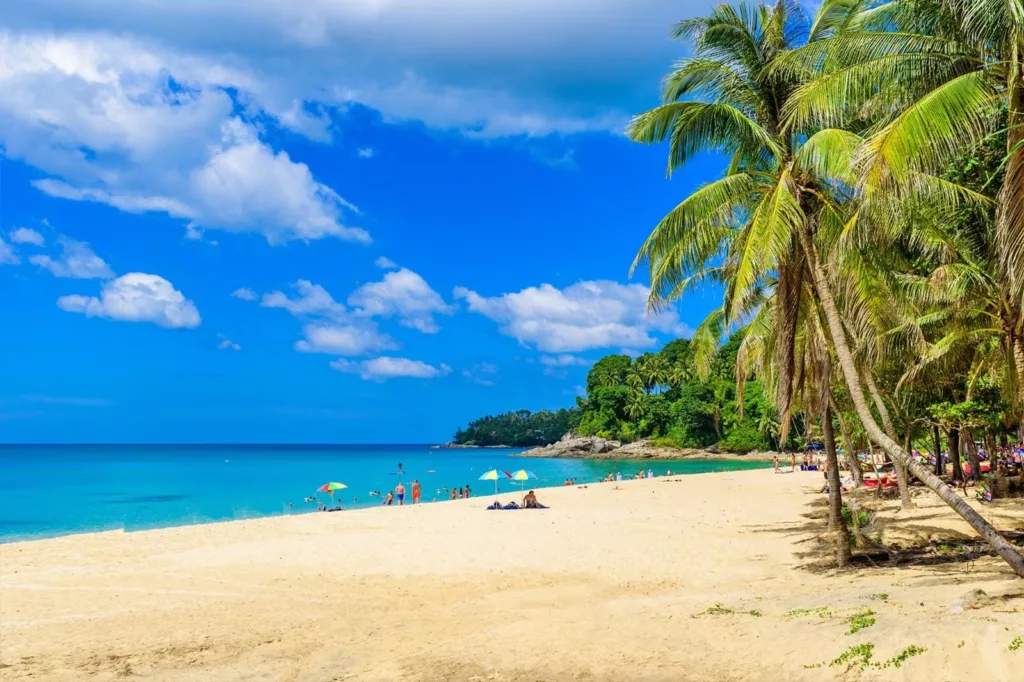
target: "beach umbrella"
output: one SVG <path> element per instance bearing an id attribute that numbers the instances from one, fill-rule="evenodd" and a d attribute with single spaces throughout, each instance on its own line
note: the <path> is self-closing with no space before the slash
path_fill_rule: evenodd
<path id="1" fill-rule="evenodd" d="M 493 469 L 486 472 L 478 478 L 481 480 L 493 480 L 495 483 L 495 494 L 497 497 L 498 487 L 498 480 L 502 478 L 511 478 L 511 474 L 507 472 L 495 469 Z"/>
<path id="2" fill-rule="evenodd" d="M 333 492 L 337 490 L 342 490 L 347 488 L 346 484 L 335 482 L 329 482 L 317 489 L 317 492 L 327 492 L 333 499 Z"/>
<path id="3" fill-rule="evenodd" d="M 513 480 L 517 480 L 521 482 L 521 490 L 525 485 L 525 481 L 532 479 L 537 479 L 536 474 L 530 471 L 523 469 L 517 471 L 512 473 L 510 477 Z"/>

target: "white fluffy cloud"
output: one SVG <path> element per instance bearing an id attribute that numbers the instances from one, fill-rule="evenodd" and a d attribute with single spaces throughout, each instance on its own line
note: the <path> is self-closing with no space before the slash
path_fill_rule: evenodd
<path id="1" fill-rule="evenodd" d="M 389 357 L 385 356 L 359 362 L 353 362 L 342 359 L 335 360 L 330 363 L 332 368 L 342 372 L 358 374 L 362 379 L 379 382 L 394 378 L 404 377 L 419 378 L 432 378 L 447 375 L 452 369 L 443 363 L 436 367 L 420 361 L 405 358 Z"/>
<path id="2" fill-rule="evenodd" d="M 583 281 L 561 290 L 547 284 L 493 297 L 485 297 L 461 286 L 455 289 L 455 298 L 464 300 L 471 311 L 480 313 L 498 322 L 502 333 L 549 353 L 569 353 L 614 346 L 650 347 L 656 343 L 650 332 L 655 331 L 680 333 L 682 329 L 676 313 L 669 312 L 652 319 L 645 318 L 645 306 L 649 291 L 647 287 L 639 284 L 624 285 L 611 281 Z"/>
<path id="3" fill-rule="evenodd" d="M 385 333 L 379 331 L 373 323 L 352 324 L 341 322 L 310 323 L 303 328 L 304 338 L 295 343 L 295 349 L 302 352 L 352 356 L 364 355 L 398 348 L 397 342 Z"/>
<path id="4" fill-rule="evenodd" d="M 427 333 L 437 333 L 439 328 L 434 318 L 435 314 L 452 314 L 453 310 L 427 283 L 420 275 L 405 268 L 396 271 L 388 272 L 381 281 L 365 284 L 354 291 L 348 298 L 348 304 L 356 309 L 354 314 L 365 316 L 398 317 L 400 324 Z"/>
<path id="5" fill-rule="evenodd" d="M 305 134 L 325 136 L 330 133 L 315 102 L 358 102 L 382 111 L 386 118 L 421 120 L 434 127 L 471 130 L 485 136 L 535 134 L 618 128 L 630 113 L 655 101 L 659 76 L 681 50 L 668 39 L 671 25 L 714 4 L 703 0 L 682 4 L 675 0 L 313 0 L 300 3 L 285 0 L 34 0 L 7 3 L 0 12 L 0 22 L 26 30 L 54 30 L 77 34 L 103 31 L 135 37 L 143 43 L 175 46 L 204 61 L 223 64 L 221 80 L 234 82 L 287 126 Z"/>
<path id="6" fill-rule="evenodd" d="M 397 269 L 398 267 L 396 263 L 387 257 L 382 256 L 377 258 L 373 263 L 379 268 L 387 270 L 392 269 Z"/>
<path id="7" fill-rule="evenodd" d="M 105 279 L 113 277 L 114 273 L 105 261 L 94 253 L 87 243 L 61 237 L 59 241 L 62 252 L 58 260 L 46 255 L 36 255 L 29 258 L 30 262 L 48 271 L 57 277 L 67 278 L 88 279 L 96 278 Z"/>
<path id="8" fill-rule="evenodd" d="M 296 316 L 322 316 L 339 317 L 347 313 L 344 305 L 336 302 L 326 289 L 307 280 L 299 280 L 292 285 L 298 292 L 298 297 L 292 298 L 279 290 L 263 295 L 260 306 L 271 308 L 281 308 Z"/>
<path id="9" fill-rule="evenodd" d="M 542 356 L 540 359 L 541 364 L 551 367 L 586 366 L 591 363 L 585 359 L 569 354 L 561 354 L 556 356 Z"/>
<path id="10" fill-rule="evenodd" d="M 241 300 L 248 301 L 254 301 L 258 299 L 258 294 L 253 289 L 244 287 L 235 290 L 230 295 Z"/>
<path id="11" fill-rule="evenodd" d="M 345 305 L 337 302 L 325 288 L 306 280 L 300 280 L 292 284 L 298 296 L 290 297 L 282 291 L 274 291 L 263 295 L 260 305 L 267 308 L 280 308 L 301 319 L 308 320 L 303 329 L 303 338 L 294 344 L 295 349 L 301 352 L 352 356 L 367 355 L 397 348 L 398 344 L 392 337 L 380 331 L 376 323 L 367 317 L 352 314 Z"/>
<path id="12" fill-rule="evenodd" d="M 543 373 L 548 376 L 559 378 L 568 378 L 568 373 L 567 368 L 574 366 L 588 366 L 590 362 L 582 358 L 569 354 L 560 354 L 555 356 L 540 356 L 540 363 L 545 366 Z"/>
<path id="13" fill-rule="evenodd" d="M 368 159 L 374 157 L 375 153 L 374 149 L 370 148 L 360 148 L 357 153 L 360 158 Z"/>
<path id="14" fill-rule="evenodd" d="M 241 351 L 240 345 L 234 342 L 225 335 L 221 333 L 217 333 L 218 343 L 217 348 L 221 350 Z"/>
<path id="15" fill-rule="evenodd" d="M 480 385 L 489 387 L 494 385 L 494 380 L 490 378 L 498 372 L 498 366 L 487 362 L 481 362 L 476 364 L 472 368 L 462 370 L 461 374 L 469 380 Z"/>
<path id="16" fill-rule="evenodd" d="M 139 273 L 128 273 L 104 284 L 99 298 L 76 295 L 65 296 L 58 299 L 57 305 L 65 311 L 84 314 L 89 317 L 102 317 L 115 320 L 137 322 L 150 322 L 166 328 L 193 328 L 199 326 L 201 319 L 196 306 L 164 278 L 153 274 Z"/>
<path id="17" fill-rule="evenodd" d="M 29 228 L 21 227 L 12 231 L 9 236 L 12 243 L 19 244 L 28 244 L 42 247 L 45 245 L 45 238 L 37 231 Z"/>
<path id="18" fill-rule="evenodd" d="M 0 143 L 11 157 L 23 160 L 50 176 L 33 183 L 49 195 L 72 200 L 102 202 L 131 213 L 162 212 L 186 222 L 193 237 L 206 229 L 261 233 L 272 243 L 333 237 L 366 243 L 370 237 L 364 230 L 346 225 L 344 217 L 358 211 L 330 188 L 317 181 L 305 164 L 293 161 L 287 153 L 273 150 L 262 138 L 253 116 L 265 116 L 288 128 L 290 119 L 298 126 L 302 107 L 278 110 L 261 97 L 259 79 L 231 57 L 206 58 L 158 47 L 156 43 L 97 34 L 8 33 L 0 33 Z"/>
<path id="19" fill-rule="evenodd" d="M 0 237 L 0 264 L 16 265 L 20 263 L 20 259 L 15 252 L 11 245 L 6 242 Z"/>

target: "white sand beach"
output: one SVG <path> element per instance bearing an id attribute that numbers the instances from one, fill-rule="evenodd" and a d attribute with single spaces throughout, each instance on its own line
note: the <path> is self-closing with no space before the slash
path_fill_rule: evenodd
<path id="1" fill-rule="evenodd" d="M 827 552 L 813 537 L 823 529 L 819 474 L 776 474 L 761 470 L 539 490 L 543 511 L 484 511 L 491 497 L 400 508 L 374 509 L 194 526 L 134 533 L 90 534 L 0 546 L 0 674 L 3 680 L 438 680 L 525 681 L 551 680 L 966 680 L 986 682 L 1024 680 L 1024 647 L 1011 651 L 1013 637 L 1024 636 L 1024 583 L 995 559 L 930 566 L 833 571 L 820 565 Z M 916 510 L 896 513 L 892 502 L 877 523 L 899 516 L 899 532 L 939 537 L 968 531 L 942 504 L 922 494 Z M 872 662 L 883 664 L 913 645 L 927 650 L 889 667 L 828 665 L 851 646 L 874 643 Z M 1010 500 L 985 507 L 1003 529 L 1024 529 L 1024 503 Z M 995 598 L 983 608 L 960 610 L 955 600 L 975 587 Z M 849 617 L 868 608 L 876 623 L 850 635 Z"/>

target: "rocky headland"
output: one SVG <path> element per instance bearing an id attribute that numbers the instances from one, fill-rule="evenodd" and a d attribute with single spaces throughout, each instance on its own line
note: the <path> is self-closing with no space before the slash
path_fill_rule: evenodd
<path id="1" fill-rule="evenodd" d="M 752 452 L 743 454 L 722 452 L 713 448 L 705 449 L 695 449 L 654 446 L 648 438 L 624 445 L 618 441 L 595 437 L 567 434 L 555 443 L 524 451 L 516 456 L 529 457 L 599 459 L 658 459 L 669 460 L 692 459 L 764 461 L 771 461 L 776 452 Z"/>

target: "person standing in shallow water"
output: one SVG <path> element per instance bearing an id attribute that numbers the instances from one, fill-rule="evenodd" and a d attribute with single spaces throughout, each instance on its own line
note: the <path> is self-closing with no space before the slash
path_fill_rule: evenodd
<path id="1" fill-rule="evenodd" d="M 395 493 L 399 506 L 402 506 L 403 504 L 405 493 L 405 488 L 403 484 L 399 482 L 395 489 Z"/>
<path id="2" fill-rule="evenodd" d="M 470 486 L 467 484 L 465 488 L 465 498 L 469 498 L 470 496 Z"/>
<path id="3" fill-rule="evenodd" d="M 419 501 L 421 496 L 421 486 L 418 481 L 419 480 L 414 480 L 411 490 L 412 498 L 412 503 L 416 505 Z"/>

